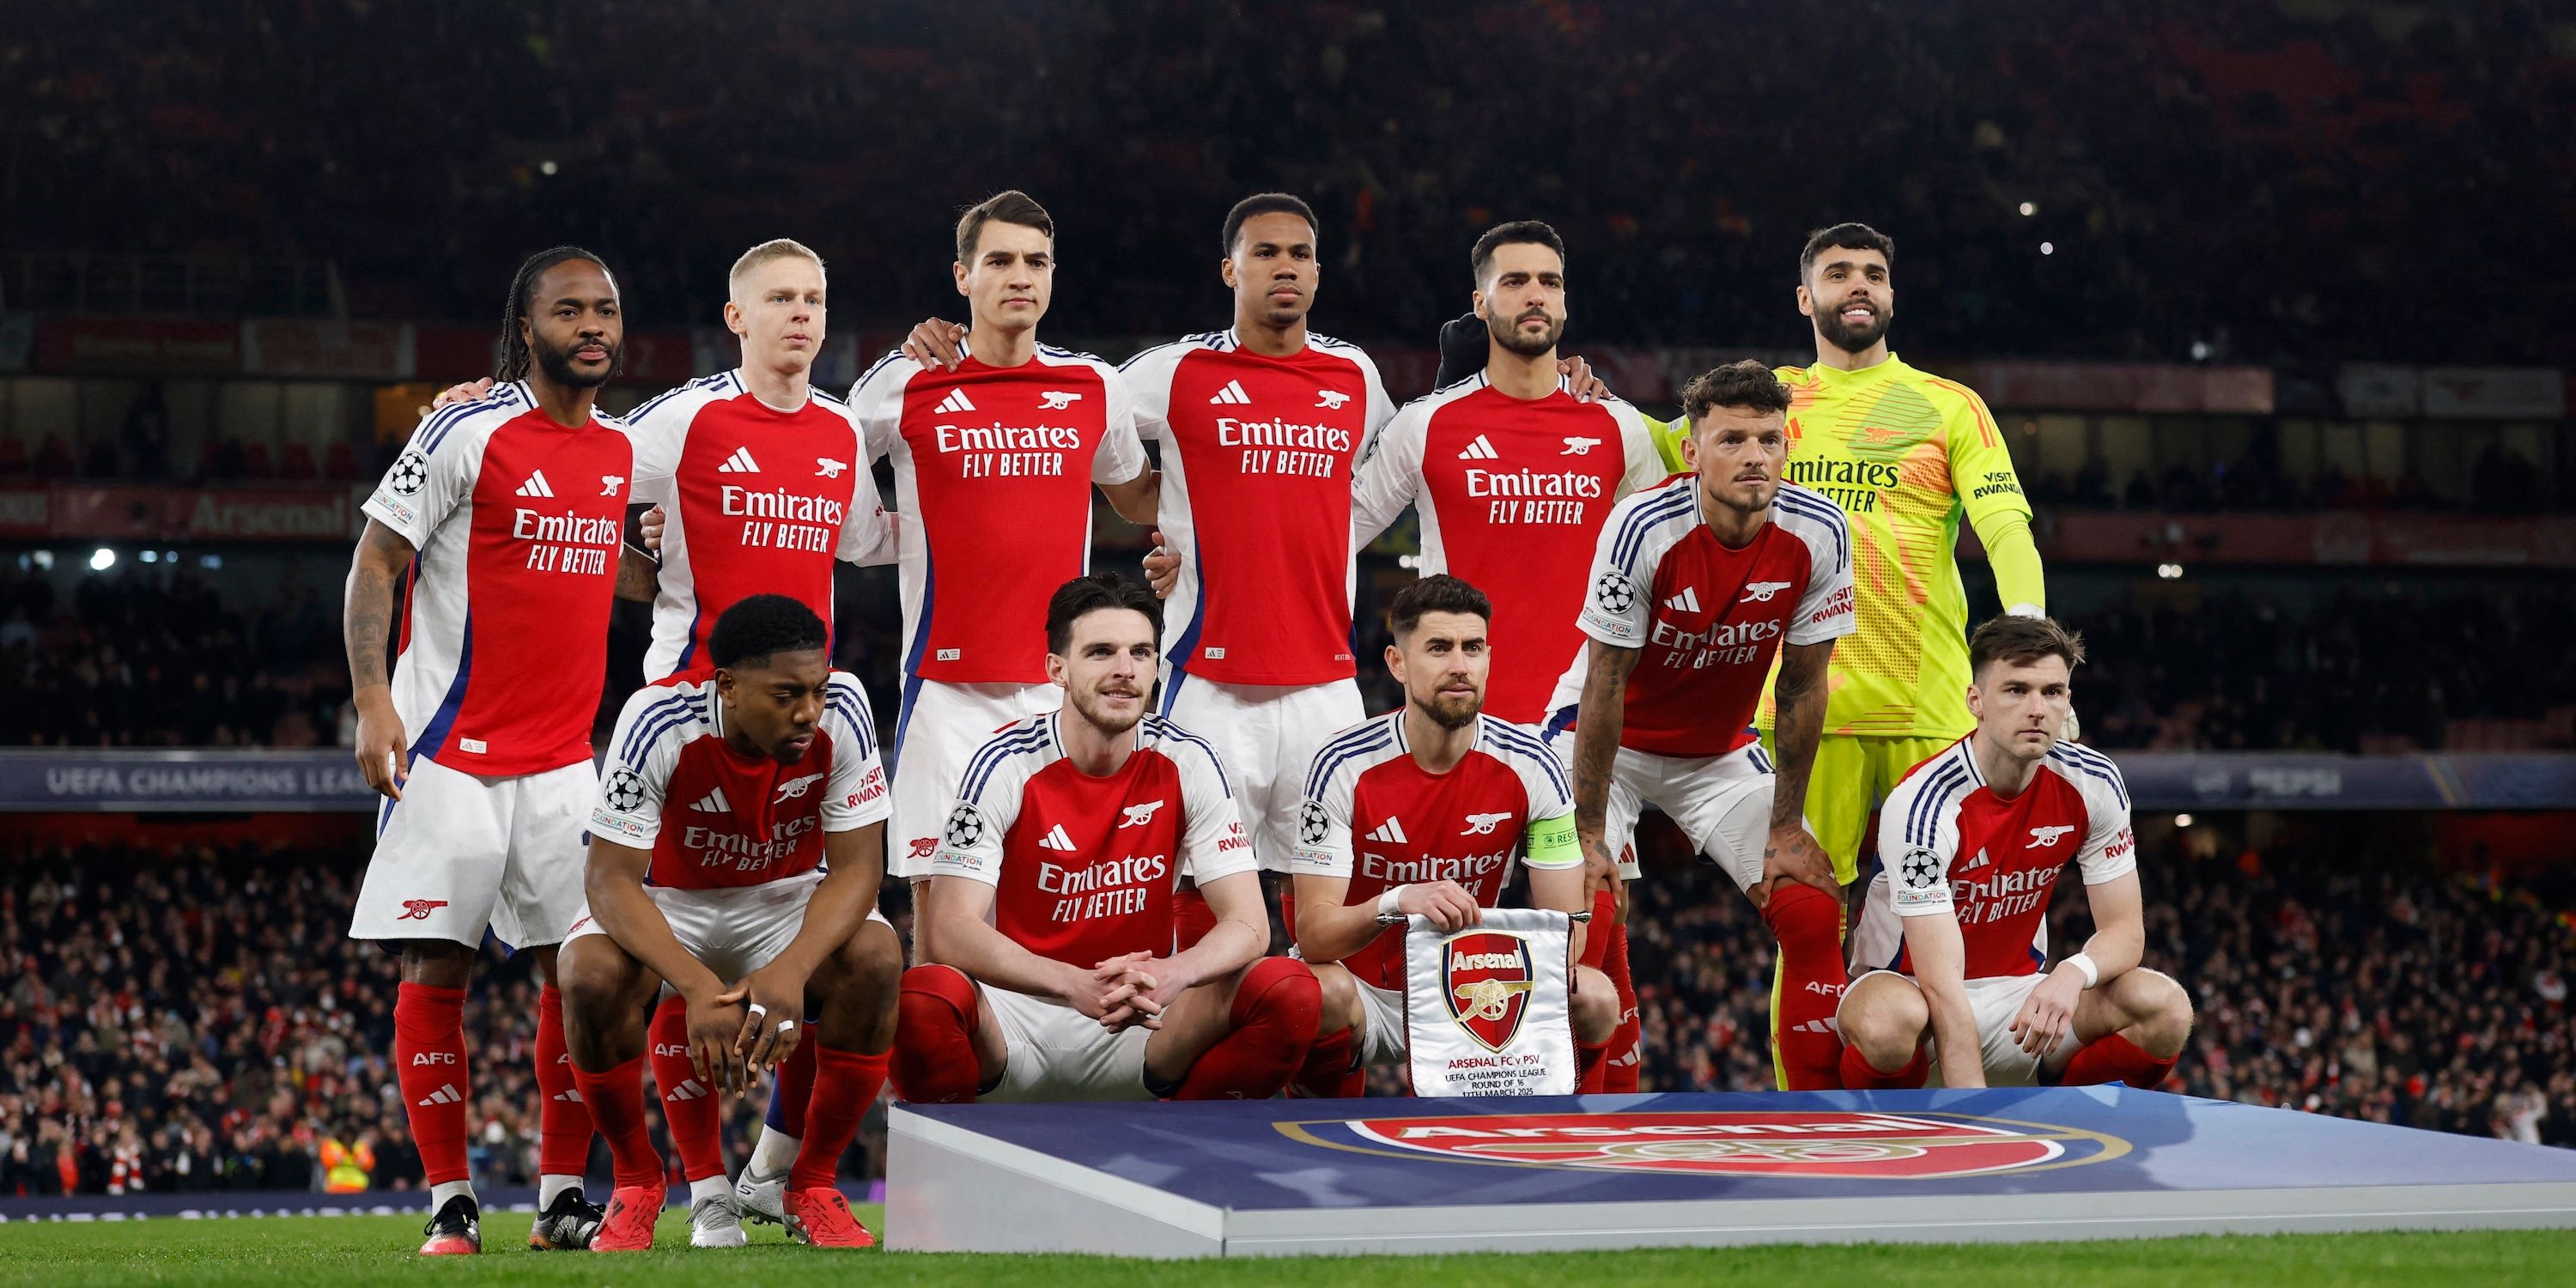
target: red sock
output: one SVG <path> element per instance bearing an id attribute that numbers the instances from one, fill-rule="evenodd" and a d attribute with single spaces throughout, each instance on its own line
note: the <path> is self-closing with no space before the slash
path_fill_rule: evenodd
<path id="1" fill-rule="evenodd" d="M 1211 907 L 1196 886 L 1192 885 L 1175 891 L 1172 908 L 1176 952 L 1186 951 L 1196 946 L 1215 926 L 1216 918 Z"/>
<path id="2" fill-rule="evenodd" d="M 816 1045 L 810 1041 L 801 1044 L 774 1076 L 772 1096 L 777 1108 L 766 1120 L 784 1132 L 791 1126 L 800 1133 L 810 1114 L 811 1099 L 818 1082 Z M 811 1016 L 805 1026 L 811 1032 Z"/>
<path id="3" fill-rule="evenodd" d="M 575 1083 L 566 1049 L 561 991 L 553 986 L 542 986 L 535 1046 L 536 1079 L 542 1100 L 540 1107 L 540 1174 L 580 1177 L 586 1169 L 593 1129 L 591 1116 Z"/>
<path id="4" fill-rule="evenodd" d="M 1289 1095 L 1308 1098 L 1345 1098 L 1359 1096 L 1365 1089 L 1365 1074 L 1354 1065 L 1355 1048 L 1354 1030 L 1345 1028 L 1328 1034 L 1319 1034 L 1310 1047 L 1309 1053 L 1288 1089 Z"/>
<path id="5" fill-rule="evenodd" d="M 914 1103 L 973 1103 L 979 1090 L 980 1074 L 972 1039 L 978 1024 L 978 1003 L 974 984 L 953 967 L 933 964 L 913 967 L 902 975 L 898 1011 L 898 1033 L 889 1067 L 898 1097 Z"/>
<path id="6" fill-rule="evenodd" d="M 1283 957 L 1266 957 L 1250 965 L 1231 1006 L 1232 1031 L 1205 1051 L 1190 1068 L 1174 1100 L 1233 1099 L 1267 1099 L 1277 1095 L 1310 1056 L 1320 1019 L 1320 987 L 1306 964 Z"/>
<path id="7" fill-rule="evenodd" d="M 1642 1026 L 1630 962 L 1630 940 L 1624 924 L 1614 919 L 1610 924 L 1603 969 L 1614 985 L 1620 1009 L 1620 1021 L 1610 1040 L 1603 1078 L 1603 1090 L 1612 1093 L 1633 1093 L 1639 1091 L 1642 1060 Z"/>
<path id="8" fill-rule="evenodd" d="M 685 999 L 675 996 L 664 1000 L 655 1010 L 648 1031 L 648 1056 L 663 1116 L 686 1181 L 719 1176 L 725 1171 L 720 1134 L 721 1106 L 715 1091 L 696 1076 L 688 1048 Z"/>
<path id="9" fill-rule="evenodd" d="M 2057 1080 L 2059 1085 L 2082 1086 L 2119 1082 L 2141 1089 L 2154 1089 L 2160 1086 L 2175 1066 L 2177 1058 L 2157 1059 L 2119 1033 L 2113 1033 L 2084 1046 L 2077 1051 Z"/>
<path id="10" fill-rule="evenodd" d="M 598 1074 L 574 1066 L 574 1077 L 601 1135 L 606 1139 L 611 1154 L 615 1186 L 620 1189 L 635 1186 L 661 1187 L 664 1182 L 664 1161 L 651 1140 L 644 1109 L 642 1083 L 643 1058 L 639 1055 Z"/>
<path id="11" fill-rule="evenodd" d="M 1832 1024 L 1847 977 L 1841 950 L 1841 904 L 1813 886 L 1784 882 L 1775 885 L 1763 917 L 1779 942 L 1779 969 L 1773 1019 L 1773 1044 L 1784 1090 L 1824 1090 L 1839 1087 L 1841 1041 Z"/>
<path id="12" fill-rule="evenodd" d="M 1838 1062 L 1842 1087 L 1853 1090 L 1920 1089 L 1927 1079 L 1929 1056 L 1918 1046 L 1910 1060 L 1896 1072 L 1882 1072 L 1868 1062 L 1855 1047 L 1844 1047 Z"/>
<path id="13" fill-rule="evenodd" d="M 1288 939 L 1293 942 L 1296 934 L 1295 899 L 1293 889 L 1283 888 L 1279 895 L 1279 905 L 1283 928 Z"/>
<path id="14" fill-rule="evenodd" d="M 1606 1057 L 1610 1049 L 1610 1040 L 1594 1046 L 1577 1041 L 1575 1062 L 1576 1092 L 1583 1094 L 1594 1094 L 1605 1090 L 1604 1079 L 1607 1069 Z"/>
<path id="15" fill-rule="evenodd" d="M 872 1105 L 887 1078 L 890 1052 L 863 1054 L 830 1049 L 814 1042 L 800 1044 L 797 1059 L 811 1051 L 811 1094 L 797 1158 L 790 1171 L 789 1189 L 830 1188 L 836 1181 L 839 1161 L 854 1139 L 865 1112 Z"/>
<path id="16" fill-rule="evenodd" d="M 429 1184 L 468 1180 L 467 1115 L 472 1093 L 461 1017 L 466 990 L 400 983 L 395 1010 L 394 1056 L 410 1129 Z"/>

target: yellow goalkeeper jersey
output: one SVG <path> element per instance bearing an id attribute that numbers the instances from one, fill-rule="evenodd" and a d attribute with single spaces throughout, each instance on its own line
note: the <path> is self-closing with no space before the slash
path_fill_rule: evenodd
<path id="1" fill-rule="evenodd" d="M 1792 390 L 1787 478 L 1835 499 L 1852 523 L 1857 631 L 1837 643 L 1829 678 L 1826 734 L 1956 738 L 1971 730 L 1964 694 L 1968 680 L 1966 603 L 1955 552 L 1962 518 L 1978 529 L 1992 550 L 2012 528 L 2027 532 L 2031 513 L 1997 424 L 1979 396 L 1964 386 L 1914 368 L 1892 356 L 1865 370 L 1781 367 L 1775 373 Z M 1999 568 L 2007 603 L 2046 605 L 2026 536 L 2018 541 L 2029 570 Z M 1669 470 L 1680 471 L 1683 421 L 1651 426 Z M 1775 708 L 1767 690 L 1757 720 L 1765 734 L 1774 726 Z"/>

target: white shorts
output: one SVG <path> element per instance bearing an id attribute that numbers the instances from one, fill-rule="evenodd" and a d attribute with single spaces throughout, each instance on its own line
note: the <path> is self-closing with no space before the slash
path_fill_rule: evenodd
<path id="1" fill-rule="evenodd" d="M 377 843 L 359 894 L 349 936 L 373 940 L 443 939 L 474 947 L 488 931 L 513 950 L 560 943 L 582 906 L 587 822 L 598 795 L 596 769 L 586 760 L 545 772 L 505 777 L 480 777 L 415 757 L 400 802 L 389 798 L 380 805 Z"/>
<path id="2" fill-rule="evenodd" d="M 1145 1049 L 1152 1031 L 1136 1026 L 1112 1034 L 1068 1005 L 980 984 L 981 995 L 992 1006 L 1006 1044 L 1006 1064 L 998 1086 L 977 1098 L 989 1102 L 1122 1101 L 1156 1099 L 1145 1087 Z"/>
<path id="3" fill-rule="evenodd" d="M 2036 972 L 2029 975 L 1967 979 L 1966 987 L 1978 1035 L 1988 1087 L 2015 1087 L 2036 1085 L 2042 1059 L 2023 1052 L 2010 1027 L 2028 997 L 2046 977 Z M 1942 1086 L 1936 1053 L 1927 1086 Z M 1909 978 L 1888 970 L 1870 970 L 1852 982 L 1856 986 L 1863 979 L 1882 974 Z M 2062 1042 L 2073 1042 L 2071 1033 Z"/>
<path id="4" fill-rule="evenodd" d="M 805 910 L 824 873 L 816 871 L 758 885 L 717 889 L 684 889 L 660 886 L 646 887 L 682 948 L 721 979 L 731 984 L 775 960 L 801 931 Z M 584 906 L 566 941 L 607 933 Z M 882 915 L 870 908 L 866 920 L 886 923 Z"/>
<path id="5" fill-rule="evenodd" d="M 1355 679 L 1300 686 L 1237 685 L 1204 679 L 1165 667 L 1162 715 L 1213 744 L 1263 871 L 1287 872 L 1305 780 L 1317 751 L 1327 739 L 1366 718 L 1364 704 Z"/>
<path id="6" fill-rule="evenodd" d="M 920 880 L 930 877 L 930 860 L 970 758 L 996 731 L 1023 718 L 1060 709 L 1064 690 L 1051 683 L 951 683 L 922 679 L 907 687 L 890 764 L 893 775 L 890 819 L 887 834 L 887 873 L 892 878 Z"/>
<path id="7" fill-rule="evenodd" d="M 1364 1028 L 1358 1056 L 1362 1068 L 1400 1066 L 1406 1064 L 1409 1052 L 1404 991 L 1386 990 L 1353 978 L 1364 1017 Z"/>
<path id="8" fill-rule="evenodd" d="M 1772 765 L 1758 744 L 1750 744 L 1714 757 L 1671 757 L 1622 747 L 1616 754 L 1605 820 L 1604 843 L 1611 852 L 1622 856 L 1621 876 L 1635 880 L 1641 872 L 1633 857 L 1634 833 L 1644 806 L 1650 804 L 1674 820 L 1699 853 L 1713 861 L 1744 890 L 1760 882 L 1772 808 Z M 1553 733 L 1549 745 L 1563 764 L 1573 764 L 1575 732 L 1569 728 Z"/>

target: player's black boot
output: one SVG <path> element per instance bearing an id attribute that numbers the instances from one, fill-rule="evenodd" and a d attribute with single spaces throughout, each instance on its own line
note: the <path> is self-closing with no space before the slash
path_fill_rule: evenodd
<path id="1" fill-rule="evenodd" d="M 601 1224 L 604 1210 L 600 1205 L 589 1203 L 581 1187 L 573 1187 L 560 1192 L 554 1201 L 536 1219 L 531 1229 L 529 1244 L 532 1250 L 586 1250 Z"/>
<path id="2" fill-rule="evenodd" d="M 459 1194 L 440 1207 L 423 1229 L 427 1239 L 419 1250 L 421 1255 L 439 1255 L 478 1254 L 481 1250 L 479 1206 L 474 1198 Z"/>

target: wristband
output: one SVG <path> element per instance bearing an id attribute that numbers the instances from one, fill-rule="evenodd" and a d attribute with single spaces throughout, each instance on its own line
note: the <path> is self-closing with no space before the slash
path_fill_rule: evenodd
<path id="1" fill-rule="evenodd" d="M 2083 974 L 2085 981 L 2083 987 L 2086 991 L 2092 989 L 2099 983 L 2099 971 L 2097 966 L 2087 953 L 2079 952 L 2064 959 L 2062 964 L 2075 966 Z"/>
<path id="2" fill-rule="evenodd" d="M 1409 885 L 1400 885 L 1390 888 L 1382 893 L 1377 903 L 1377 917 L 1383 920 L 1398 920 L 1404 916 L 1397 906 L 1401 896 L 1405 890 L 1409 889 Z"/>
<path id="3" fill-rule="evenodd" d="M 2026 602 L 2014 605 L 2007 610 L 2006 615 L 2020 617 L 2042 618 L 2046 616 L 2045 612 L 2038 605 Z"/>

